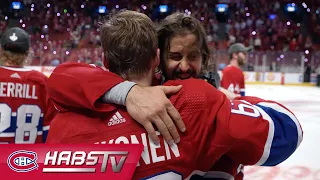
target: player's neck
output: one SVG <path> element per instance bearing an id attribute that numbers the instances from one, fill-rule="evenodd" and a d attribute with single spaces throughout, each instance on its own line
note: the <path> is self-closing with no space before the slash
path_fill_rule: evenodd
<path id="1" fill-rule="evenodd" d="M 233 59 L 234 60 L 231 60 L 229 65 L 239 68 L 240 68 L 238 63 L 237 60 Z"/>
<path id="2" fill-rule="evenodd" d="M 130 79 L 130 81 L 134 82 L 141 86 L 150 86 L 150 84 L 148 80 L 144 79 Z"/>
<path id="3" fill-rule="evenodd" d="M 141 86 L 151 86 L 153 78 L 153 75 L 151 70 L 150 72 L 149 72 L 144 75 L 136 76 L 132 76 L 128 78 L 128 80 L 136 83 Z M 150 73 L 152 74 L 149 74 Z"/>

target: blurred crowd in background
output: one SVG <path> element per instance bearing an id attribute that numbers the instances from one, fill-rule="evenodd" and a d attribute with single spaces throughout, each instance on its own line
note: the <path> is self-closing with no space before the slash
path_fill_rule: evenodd
<path id="1" fill-rule="evenodd" d="M 17 26 L 25 29 L 30 33 L 32 41 L 32 48 L 29 61 L 30 65 L 50 65 L 55 66 L 63 62 L 72 61 L 101 64 L 102 52 L 99 46 L 99 22 L 103 22 L 107 15 L 114 13 L 124 8 L 143 12 L 153 19 L 156 24 L 169 14 L 176 12 L 183 12 L 196 17 L 202 22 L 207 34 L 207 39 L 214 54 L 213 58 L 218 61 L 220 70 L 228 63 L 228 57 L 226 51 L 230 44 L 238 42 L 255 48 L 249 56 L 249 62 L 246 68 L 250 71 L 300 71 L 301 62 L 306 63 L 302 66 L 310 69 L 310 71 L 316 71 L 320 64 L 320 0 L 294 0 L 290 1 L 286 0 L 181 0 L 177 1 L 161 0 L 102 0 L 98 1 L 82 0 L 69 0 L 65 1 L 53 0 L 29 0 L 17 1 L 1 0 L 0 19 L 0 34 L 8 27 Z"/>

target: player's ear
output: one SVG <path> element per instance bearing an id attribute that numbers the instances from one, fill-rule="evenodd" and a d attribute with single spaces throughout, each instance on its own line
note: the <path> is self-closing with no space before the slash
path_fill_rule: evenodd
<path id="1" fill-rule="evenodd" d="M 238 53 L 232 53 L 232 59 L 236 59 L 238 55 Z"/>
<path id="2" fill-rule="evenodd" d="M 156 56 L 154 64 L 155 67 L 158 67 L 160 64 L 160 50 L 161 49 L 157 48 Z"/>

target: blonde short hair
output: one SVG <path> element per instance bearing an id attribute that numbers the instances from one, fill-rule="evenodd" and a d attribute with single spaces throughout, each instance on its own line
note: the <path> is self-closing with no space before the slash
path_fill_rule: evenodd
<path id="1" fill-rule="evenodd" d="M 2 64 L 6 63 L 11 65 L 22 66 L 23 66 L 24 62 L 28 55 L 28 52 L 22 53 L 15 53 L 10 51 L 2 50 L 0 54 L 0 64 Z"/>

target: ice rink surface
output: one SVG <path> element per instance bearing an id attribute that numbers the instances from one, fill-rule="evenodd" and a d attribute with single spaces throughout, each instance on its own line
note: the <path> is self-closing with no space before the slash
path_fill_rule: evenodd
<path id="1" fill-rule="evenodd" d="M 294 154 L 284 162 L 275 167 L 245 167 L 245 180 L 320 180 L 320 87 L 287 86 L 275 85 L 246 85 L 246 95 L 257 96 L 265 99 L 278 101 L 290 109 L 296 116 L 300 122 L 304 133 L 304 137 L 300 146 Z"/>

